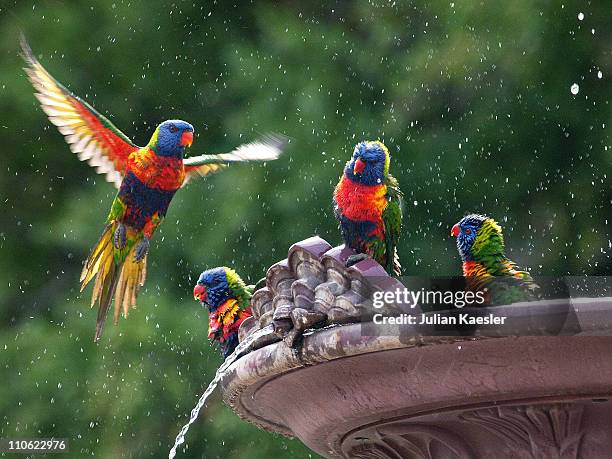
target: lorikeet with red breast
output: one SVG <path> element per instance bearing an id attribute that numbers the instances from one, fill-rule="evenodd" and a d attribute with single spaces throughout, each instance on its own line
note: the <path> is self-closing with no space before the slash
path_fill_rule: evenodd
<path id="1" fill-rule="evenodd" d="M 401 193 L 397 180 L 389 173 L 390 155 L 386 146 L 381 141 L 365 141 L 356 145 L 351 160 L 347 162 L 342 175 L 333 195 L 334 212 L 346 245 L 359 253 L 347 259 L 347 265 L 351 265 L 369 256 L 383 266 L 389 274 L 398 276 L 402 273 L 397 252 L 397 245 L 402 226 Z"/>
<path id="2" fill-rule="evenodd" d="M 462 260 L 462 268 L 468 289 L 475 291 L 486 291 L 488 304 L 493 305 L 510 304 L 515 302 L 530 301 L 540 297 L 540 289 L 528 272 L 517 269 L 516 265 L 506 257 L 504 240 L 501 226 L 492 218 L 477 214 L 471 214 L 464 217 L 451 228 L 451 235 L 457 238 L 457 247 Z"/>
<path id="3" fill-rule="evenodd" d="M 259 281 L 257 285 L 247 285 L 233 269 L 226 267 L 217 267 L 203 272 L 199 278 L 193 292 L 195 299 L 208 309 L 209 317 L 208 338 L 220 344 L 224 358 L 228 357 L 234 350 L 238 344 L 238 329 L 245 319 L 253 315 L 250 305 L 250 300 L 253 294 L 266 279 Z"/>
<path id="4" fill-rule="evenodd" d="M 135 307 L 139 288 L 144 284 L 151 237 L 163 220 L 175 192 L 193 177 L 206 175 L 234 162 L 275 160 L 282 151 L 285 139 L 280 136 L 273 136 L 239 147 L 231 153 L 198 156 L 184 159 L 185 149 L 192 145 L 194 130 L 192 124 L 179 120 L 169 120 L 159 124 L 146 147 L 138 147 L 108 120 L 87 103 L 67 90 L 48 73 L 34 56 L 23 36 L 21 43 L 26 66 L 25 70 L 36 91 L 36 96 L 51 122 L 56 125 L 74 153 L 83 161 L 87 162 L 119 188 L 110 210 L 102 236 L 89 255 L 81 274 L 81 291 L 95 277 L 95 281 L 91 304 L 99 306 L 95 336 L 95 342 L 100 338 L 107 313 L 114 296 L 114 318 L 116 323 L 121 310 L 126 317 L 130 306 Z"/>

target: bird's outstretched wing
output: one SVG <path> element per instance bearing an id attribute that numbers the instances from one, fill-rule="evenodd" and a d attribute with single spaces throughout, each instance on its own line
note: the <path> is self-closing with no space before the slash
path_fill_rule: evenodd
<path id="1" fill-rule="evenodd" d="M 52 77 L 34 56 L 23 34 L 21 40 L 22 56 L 27 65 L 24 69 L 36 91 L 35 95 L 39 101 L 44 112 L 48 115 L 49 119 L 59 130 L 64 136 L 72 151 L 77 154 L 80 160 L 88 162 L 98 173 L 106 175 L 106 180 L 120 187 L 128 156 L 139 148 L 107 119 L 87 103 L 73 94 Z"/>
<path id="2" fill-rule="evenodd" d="M 184 183 L 196 176 L 205 176 L 227 166 L 229 163 L 255 161 L 269 161 L 277 159 L 283 151 L 289 141 L 285 136 L 278 134 L 270 134 L 250 143 L 241 145 L 232 152 L 212 155 L 203 155 L 187 158 L 183 161 L 185 167 L 186 177 Z"/>

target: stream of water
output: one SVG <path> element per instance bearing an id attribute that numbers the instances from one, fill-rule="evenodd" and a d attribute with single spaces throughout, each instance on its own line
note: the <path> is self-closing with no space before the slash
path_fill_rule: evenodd
<path id="1" fill-rule="evenodd" d="M 185 442 L 185 437 L 190 427 L 196 420 L 203 406 L 231 365 L 242 355 L 248 351 L 256 339 L 270 332 L 269 328 L 263 328 L 249 335 L 247 339 L 239 344 L 231 355 L 227 357 L 217 370 L 214 378 L 211 382 L 206 390 L 202 395 L 196 405 L 192 410 L 188 423 L 184 425 L 176 437 L 174 445 L 170 451 L 168 457 L 170 459 L 174 459 L 176 455 L 176 451 L 179 446 Z"/>

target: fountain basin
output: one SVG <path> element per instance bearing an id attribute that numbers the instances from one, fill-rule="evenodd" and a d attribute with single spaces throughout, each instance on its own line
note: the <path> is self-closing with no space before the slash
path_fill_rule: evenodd
<path id="1" fill-rule="evenodd" d="M 239 360 L 222 381 L 224 400 L 240 416 L 264 429 L 298 438 L 310 448 L 325 457 L 429 457 L 435 458 L 514 457 L 605 457 L 612 449 L 612 337 L 588 336 L 562 337 L 517 337 L 469 339 L 423 337 L 406 344 L 393 337 L 363 338 L 358 323 L 316 332 L 304 338 L 302 351 L 297 355 L 282 341 L 256 350 Z"/>
<path id="2" fill-rule="evenodd" d="M 266 430 L 297 438 L 321 456 L 332 458 L 479 458 L 606 457 L 612 449 L 612 335 L 611 309 L 612 297 L 572 300 L 572 336 L 425 336 L 416 331 L 394 336 L 363 336 L 363 323 L 349 323 L 359 305 L 374 289 L 394 286 L 392 279 L 382 280 L 376 270 L 377 285 L 370 285 L 364 272 L 372 273 L 376 267 L 368 264 L 347 269 L 343 266 L 344 248 L 333 249 L 316 237 L 291 248 L 288 259 L 272 267 L 268 274 L 268 289 L 253 301 L 255 316 L 240 332 L 243 338 L 255 329 L 269 327 L 270 333 L 230 367 L 221 380 L 224 401 L 242 418 Z M 338 323 L 327 320 L 326 327 L 299 333 L 299 342 L 288 330 L 300 328 L 300 321 L 318 320 L 325 311 L 333 310 Z M 558 308 L 556 303 L 539 305 L 543 315 Z M 523 306 L 514 309 L 518 316 L 525 310 Z"/>

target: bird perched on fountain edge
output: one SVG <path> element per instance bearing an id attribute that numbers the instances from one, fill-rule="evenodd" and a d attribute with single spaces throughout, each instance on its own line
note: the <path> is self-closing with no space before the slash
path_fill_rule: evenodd
<path id="1" fill-rule="evenodd" d="M 390 275 L 401 275 L 401 267 L 397 253 L 397 244 L 401 230 L 402 220 L 401 200 L 402 196 L 397 180 L 389 173 L 390 155 L 386 146 L 381 141 L 366 141 L 356 144 L 352 159 L 347 162 L 340 180 L 333 193 L 334 212 L 346 245 L 358 253 L 347 260 L 349 266 L 369 256 L 383 266 Z"/>
<path id="2" fill-rule="evenodd" d="M 516 302 L 534 300 L 540 297 L 539 287 L 527 271 L 518 270 L 515 264 L 506 257 L 502 229 L 498 223 L 493 219 L 483 215 L 473 214 L 464 217 L 451 228 L 451 235 L 457 238 L 457 247 L 463 262 L 463 274 L 466 279 L 468 288 L 475 291 L 487 289 L 489 297 L 488 303 L 492 305 L 509 304 Z"/>
<path id="3" fill-rule="evenodd" d="M 232 354 L 238 343 L 238 330 L 243 321 L 252 315 L 250 300 L 253 294 L 264 283 L 265 279 L 260 280 L 255 286 L 246 284 L 233 269 L 226 267 L 217 267 L 205 271 L 201 274 L 193 291 L 194 298 L 207 308 L 209 313 L 209 319 L 208 338 L 220 344 L 224 359 Z"/>
<path id="4" fill-rule="evenodd" d="M 99 303 L 95 341 L 100 338 L 107 313 L 114 296 L 114 318 L 116 324 L 121 309 L 126 317 L 129 307 L 135 307 L 138 290 L 144 283 L 151 236 L 164 218 L 175 192 L 193 177 L 206 175 L 234 162 L 274 160 L 279 156 L 285 143 L 282 137 L 274 136 L 239 147 L 231 153 L 198 156 L 184 159 L 185 148 L 192 145 L 194 129 L 191 124 L 180 120 L 170 120 L 159 124 L 146 147 L 138 147 L 107 119 L 56 81 L 36 59 L 23 36 L 21 43 L 27 74 L 36 91 L 35 95 L 52 123 L 56 125 L 74 153 L 83 161 L 87 161 L 98 173 L 106 175 L 106 180 L 120 188 L 111 206 L 102 235 L 86 261 L 80 277 L 81 291 L 96 276 L 91 305 Z"/>

